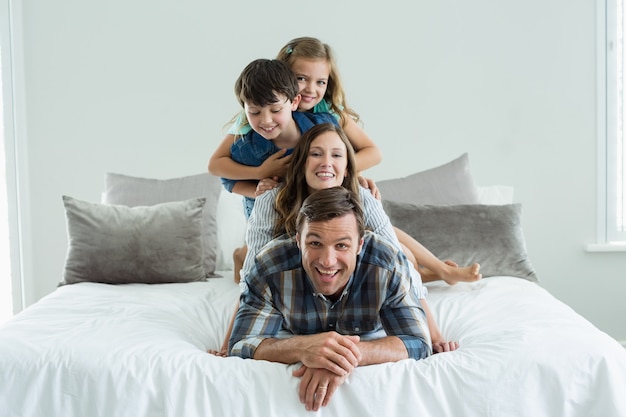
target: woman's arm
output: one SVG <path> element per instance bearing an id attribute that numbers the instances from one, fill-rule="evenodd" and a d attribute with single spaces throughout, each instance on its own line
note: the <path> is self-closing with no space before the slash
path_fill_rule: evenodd
<path id="1" fill-rule="evenodd" d="M 272 240 L 274 233 L 274 226 L 278 216 L 274 206 L 274 202 L 279 189 L 275 188 L 264 193 L 257 197 L 251 214 L 249 218 L 246 233 L 246 244 L 248 248 L 241 274 L 242 281 L 246 279 L 250 272 L 254 263 L 254 259 L 256 255 L 265 244 Z"/>
<path id="2" fill-rule="evenodd" d="M 362 187 L 360 187 L 360 195 L 366 219 L 366 228 L 379 235 L 383 236 L 394 244 L 397 248 L 401 249 L 400 243 L 388 216 L 385 212 L 381 202 L 374 197 L 370 192 Z"/>
<path id="3" fill-rule="evenodd" d="M 356 153 L 356 162 L 357 170 L 360 172 L 376 165 L 382 161 L 382 155 L 379 149 L 360 126 L 350 117 L 346 115 L 345 120 L 342 127 L 354 149 Z"/>

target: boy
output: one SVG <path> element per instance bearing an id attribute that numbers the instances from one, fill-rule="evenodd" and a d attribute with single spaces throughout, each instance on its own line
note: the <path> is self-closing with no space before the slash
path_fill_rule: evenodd
<path id="1" fill-rule="evenodd" d="M 244 210 L 247 218 L 251 213 L 256 195 L 256 189 L 259 179 L 268 178 L 278 179 L 283 175 L 290 160 L 289 153 L 302 134 L 315 125 L 323 123 L 331 123 L 338 125 L 336 118 L 328 113 L 310 113 L 297 111 L 300 100 L 299 88 L 296 76 L 287 64 L 279 60 L 257 59 L 246 66 L 237 80 L 235 86 L 235 93 L 243 109 L 244 115 L 252 130 L 243 135 L 235 137 L 228 135 L 214 153 L 209 162 L 209 172 L 222 178 L 222 183 L 227 190 L 244 196 Z"/>

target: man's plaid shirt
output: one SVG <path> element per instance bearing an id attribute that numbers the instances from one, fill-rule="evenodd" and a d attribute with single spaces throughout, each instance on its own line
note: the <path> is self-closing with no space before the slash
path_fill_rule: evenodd
<path id="1" fill-rule="evenodd" d="M 284 338 L 293 335 L 306 335 L 332 331 L 347 335 L 359 335 L 363 339 L 394 335 L 403 341 L 411 358 L 418 359 L 431 355 L 431 343 L 425 315 L 415 291 L 411 284 L 409 263 L 404 254 L 383 238 L 366 231 L 363 248 L 358 256 L 355 270 L 338 301 L 333 303 L 321 294 L 316 292 L 302 265 L 301 254 L 294 238 L 279 239 L 271 242 L 257 255 L 252 272 L 248 277 L 246 290 L 242 293 L 239 310 L 229 344 L 231 354 L 245 358 L 252 358 L 257 347 L 266 338 Z"/>

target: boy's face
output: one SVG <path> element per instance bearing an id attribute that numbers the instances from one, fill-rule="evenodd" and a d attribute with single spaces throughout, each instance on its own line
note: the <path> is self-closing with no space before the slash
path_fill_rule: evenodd
<path id="1" fill-rule="evenodd" d="M 292 67 L 292 71 L 296 74 L 300 91 L 301 99 L 299 106 L 299 110 L 304 111 L 310 110 L 324 98 L 328 85 L 330 70 L 330 64 L 324 59 L 309 59 L 299 58 L 294 60 Z"/>
<path id="2" fill-rule="evenodd" d="M 277 102 L 264 106 L 260 106 L 246 102 L 244 104 L 244 110 L 249 123 L 252 129 L 268 140 L 276 140 L 280 135 L 289 125 L 292 121 L 292 111 L 297 111 L 299 100 L 299 95 L 293 102 L 289 101 L 285 95 L 281 94 L 275 94 L 278 99 Z"/>

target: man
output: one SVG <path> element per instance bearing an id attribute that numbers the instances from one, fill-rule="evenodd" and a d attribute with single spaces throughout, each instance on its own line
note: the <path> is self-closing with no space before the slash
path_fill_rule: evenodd
<path id="1" fill-rule="evenodd" d="M 304 365 L 293 373 L 300 378 L 299 397 L 308 410 L 318 410 L 320 406 L 327 405 L 334 392 L 355 367 L 412 358 L 421 359 L 431 355 L 431 343 L 424 313 L 411 283 L 408 261 L 401 251 L 380 237 L 364 230 L 363 212 L 358 197 L 343 187 L 335 187 L 314 192 L 305 201 L 298 215 L 295 238 L 278 239 L 269 243 L 258 255 L 248 281 L 248 287 L 243 293 L 229 345 L 231 355 L 290 364 L 300 362 Z"/>

